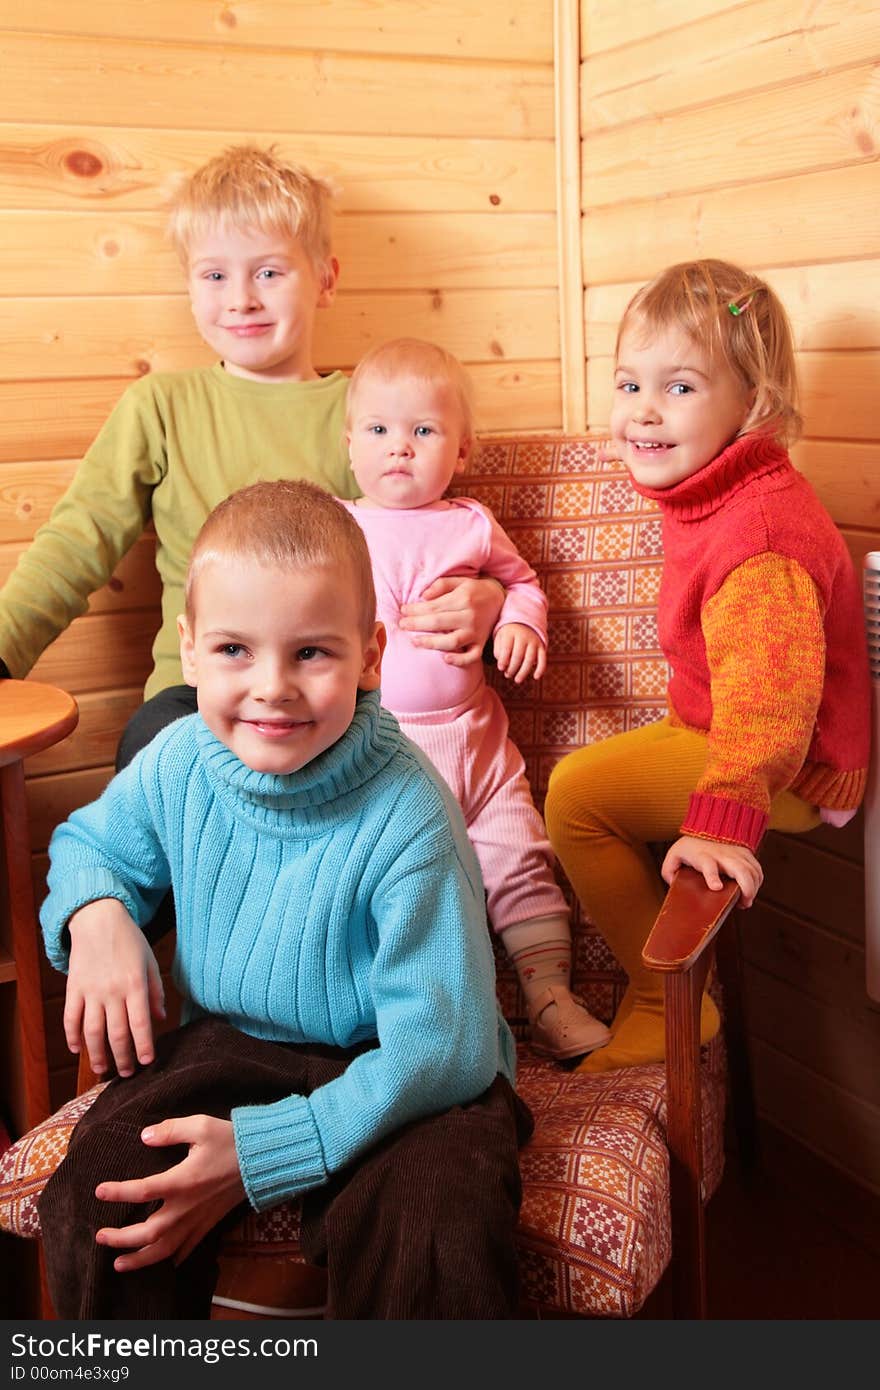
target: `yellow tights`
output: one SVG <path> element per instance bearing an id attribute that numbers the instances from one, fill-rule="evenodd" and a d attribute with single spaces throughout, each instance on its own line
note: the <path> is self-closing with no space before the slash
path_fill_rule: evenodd
<path id="1" fill-rule="evenodd" d="M 678 839 L 691 795 L 704 771 L 707 753 L 706 737 L 674 726 L 666 719 L 583 748 L 561 760 L 551 775 L 544 813 L 551 843 L 583 907 L 628 975 L 629 984 L 612 1026 L 612 1042 L 584 1059 L 578 1070 L 596 1072 L 665 1058 L 663 978 L 642 965 L 641 952 L 667 892 L 646 845 Z M 770 828 L 797 833 L 819 824 L 818 810 L 790 792 L 783 792 L 771 803 Z M 704 994 L 700 1032 L 705 1043 L 718 1031 L 719 1017 L 713 1001 Z"/>

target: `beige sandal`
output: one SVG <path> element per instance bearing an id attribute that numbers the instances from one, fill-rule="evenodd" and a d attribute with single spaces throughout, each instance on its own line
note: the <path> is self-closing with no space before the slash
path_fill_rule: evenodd
<path id="1" fill-rule="evenodd" d="M 607 1044 L 611 1038 L 610 1030 L 592 1015 L 570 992 L 551 985 L 534 1001 L 529 1010 L 532 1049 L 539 1055 L 561 1060 L 587 1054 Z M 550 1018 L 546 1017 L 547 1011 L 554 1005 Z"/>

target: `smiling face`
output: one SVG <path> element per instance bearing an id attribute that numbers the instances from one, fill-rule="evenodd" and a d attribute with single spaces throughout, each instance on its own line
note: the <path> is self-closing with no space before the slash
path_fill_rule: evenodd
<path id="1" fill-rule="evenodd" d="M 378 689 L 384 629 L 377 623 L 365 638 L 362 609 L 353 575 L 347 584 L 342 564 L 286 569 L 236 555 L 207 560 L 196 579 L 192 619 L 178 618 L 183 672 L 188 683 L 197 687 L 199 711 L 212 733 L 254 771 L 277 774 L 294 773 L 334 744 L 351 724 L 358 690 Z"/>
<path id="2" fill-rule="evenodd" d="M 463 408 L 454 384 L 442 378 L 427 379 L 404 375 L 389 379 L 372 371 L 360 380 L 350 405 L 347 437 L 353 473 L 363 493 L 361 504 L 397 509 L 421 508 L 440 500 L 455 473 L 462 471 L 472 444 L 466 433 Z"/>
<path id="3" fill-rule="evenodd" d="M 751 394 L 724 360 L 713 360 L 703 347 L 688 335 L 674 329 L 657 330 L 647 335 L 637 322 L 623 331 L 619 346 L 610 432 L 623 460 L 636 482 L 648 487 L 669 488 L 698 472 L 722 452 L 744 425 L 751 407 Z"/>
<path id="4" fill-rule="evenodd" d="M 231 374 L 254 379 L 273 381 L 314 379 L 317 374 L 311 361 L 315 311 L 332 303 L 339 266 L 333 257 L 318 268 L 298 240 L 286 234 L 219 227 L 190 241 L 188 249 L 188 286 L 192 310 L 200 335 L 218 354 Z"/>

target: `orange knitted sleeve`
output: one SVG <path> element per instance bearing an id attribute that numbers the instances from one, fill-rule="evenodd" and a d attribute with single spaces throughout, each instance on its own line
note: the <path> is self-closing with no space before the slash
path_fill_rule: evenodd
<path id="1" fill-rule="evenodd" d="M 801 564 L 770 552 L 753 557 L 738 566 L 703 608 L 701 618 L 711 682 L 712 715 L 707 766 L 690 803 L 682 832 L 757 847 L 768 823 L 771 799 L 792 782 L 804 763 L 812 737 L 824 684 L 825 640 L 821 601 L 815 584 Z"/>

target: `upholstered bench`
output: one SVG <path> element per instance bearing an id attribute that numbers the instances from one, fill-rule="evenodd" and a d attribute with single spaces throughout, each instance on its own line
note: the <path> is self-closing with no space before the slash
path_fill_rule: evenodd
<path id="1" fill-rule="evenodd" d="M 510 715 L 512 735 L 522 751 L 537 804 L 542 805 L 551 768 L 569 750 L 661 717 L 667 672 L 657 644 L 654 610 L 661 562 L 659 520 L 652 506 L 634 493 L 620 464 L 601 462 L 595 439 L 524 438 L 484 440 L 471 472 L 455 489 L 487 503 L 534 566 L 550 599 L 550 660 L 544 680 L 517 688 L 492 675 Z M 667 1139 L 667 1085 L 664 1067 L 657 1064 L 588 1077 L 535 1057 L 525 1040 L 525 1012 L 515 975 L 502 950 L 496 950 L 499 1001 L 519 1040 L 518 1088 L 536 1116 L 535 1135 L 521 1154 L 524 1194 L 519 1229 L 524 1314 L 632 1317 L 657 1285 L 671 1257 L 670 1156 Z M 298 1215 L 295 1202 L 260 1215 L 248 1214 L 225 1242 L 214 1316 L 314 1316 L 323 1304 L 323 1275 L 303 1263 L 298 1251 Z M 27 1237 L 39 1236 L 37 1197 L 66 1150 L 72 1128 L 99 1090 L 95 1088 L 76 1098 L 0 1156 L 0 1228 Z M 716 1189 L 722 1175 L 725 1063 L 721 1038 L 703 1050 L 697 1090 L 701 1091 L 702 1166 L 695 1183 L 704 1200 Z M 574 907 L 575 986 L 593 1012 L 610 1022 L 626 979 L 595 931 Z M 718 925 L 695 928 L 696 950 Z M 678 969 L 676 954 L 660 969 Z"/>

